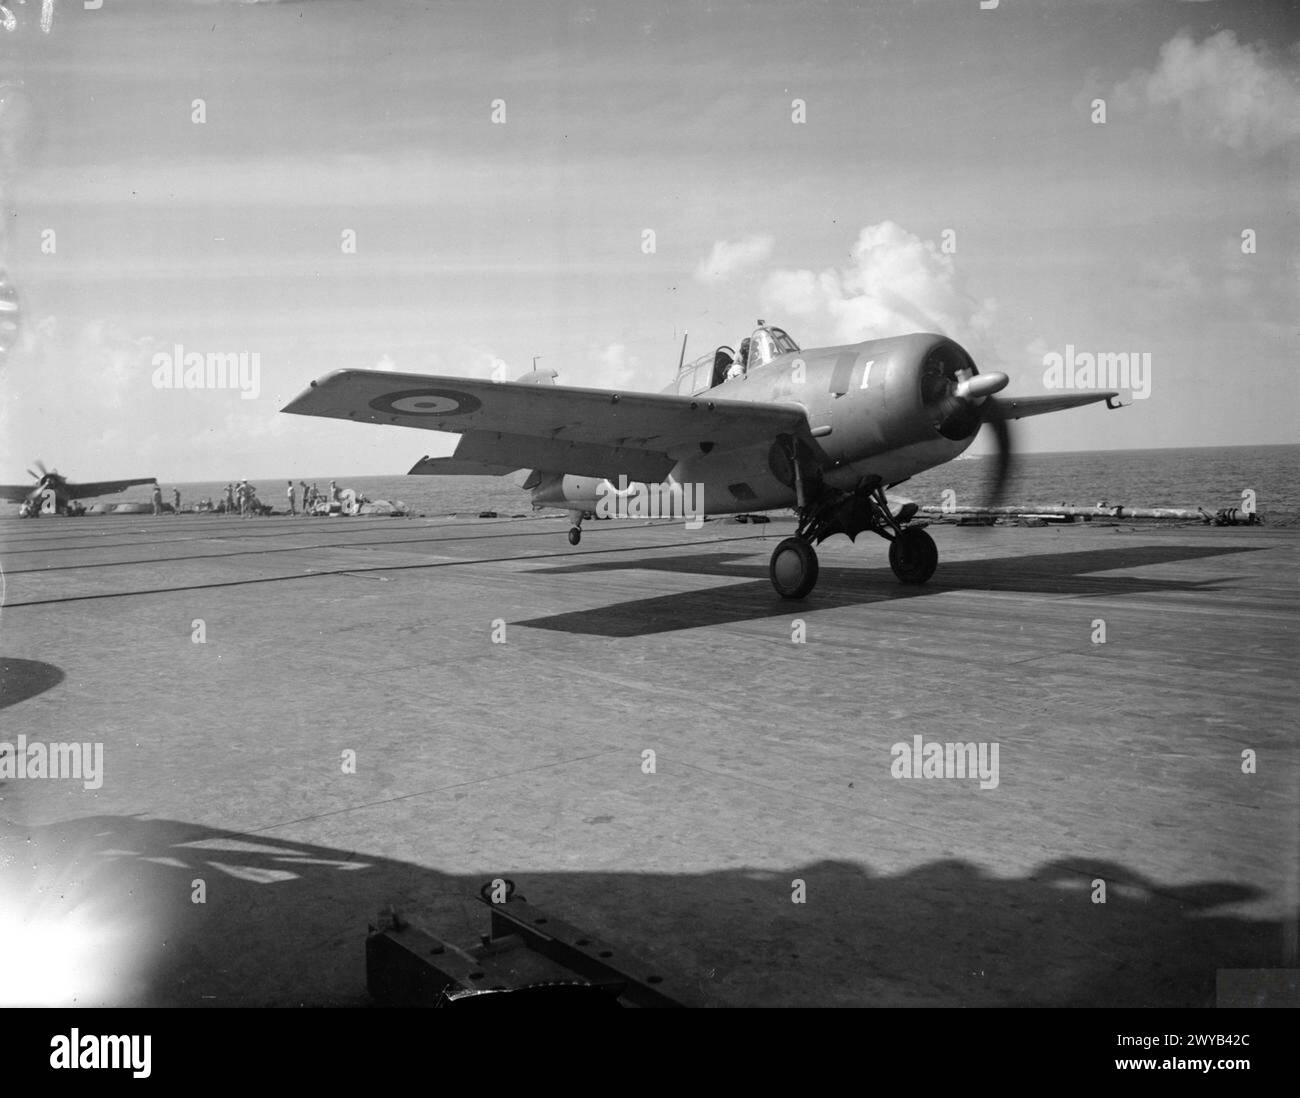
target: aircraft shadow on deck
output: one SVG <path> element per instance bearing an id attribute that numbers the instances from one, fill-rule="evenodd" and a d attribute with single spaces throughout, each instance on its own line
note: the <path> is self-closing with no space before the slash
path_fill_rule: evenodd
<path id="1" fill-rule="evenodd" d="M 1055 595 L 1117 596 L 1162 592 L 1215 591 L 1220 580 L 1174 580 L 1140 576 L 1101 576 L 1093 573 L 1193 560 L 1262 549 L 1258 546 L 1123 545 L 1109 548 L 946 562 L 941 560 L 935 577 L 923 587 L 900 585 L 889 568 L 821 567 L 818 586 L 805 601 L 780 600 L 771 586 L 767 561 L 755 563 L 753 553 L 721 552 L 674 557 L 656 556 L 611 561 L 607 559 L 561 566 L 530 569 L 529 574 L 578 574 L 609 571 L 646 570 L 717 576 L 731 579 L 750 578 L 754 582 L 687 591 L 520 621 L 516 625 L 609 637 L 629 637 L 740 622 L 969 590 Z"/>
<path id="2" fill-rule="evenodd" d="M 690 1005 L 878 1005 L 1213 1006 L 1217 969 L 1283 967 L 1282 924 L 1215 911 L 1259 894 L 1230 880 L 1164 886 L 1120 865 L 1078 855 L 1044 864 L 1024 877 L 999 877 L 968 861 L 939 859 L 890 877 L 853 862 L 826 860 L 775 870 L 742 869 L 688 874 L 625 872 L 507 872 L 531 902 L 649 963 L 664 980 L 661 990 Z M 5 884 L 9 912 L 60 932 L 60 958 L 75 974 L 68 983 L 83 1005 L 365 1005 L 364 944 L 368 927 L 384 907 L 466 949 L 487 929 L 487 911 L 474 897 L 483 881 L 382 857 L 160 819 L 101 815 L 7 834 L 25 850 Z M 1090 902 L 1094 877 L 1108 881 L 1107 904 Z M 805 880 L 809 902 L 791 904 L 791 880 Z M 191 902 L 196 878 L 206 884 L 206 903 Z M 39 979 L 50 979 L 55 958 L 41 957 Z"/>

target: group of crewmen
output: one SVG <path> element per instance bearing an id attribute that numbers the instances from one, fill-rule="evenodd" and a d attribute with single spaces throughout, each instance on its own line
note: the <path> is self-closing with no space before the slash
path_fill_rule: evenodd
<path id="1" fill-rule="evenodd" d="M 305 481 L 300 481 L 302 508 L 302 513 L 306 515 L 311 514 L 318 503 L 326 502 L 335 503 L 340 502 L 340 492 L 336 481 L 331 481 L 328 493 L 322 493 L 314 483 L 309 487 Z M 293 480 L 288 480 L 287 486 L 288 513 L 295 516 L 298 512 L 296 506 L 296 490 Z"/>
<path id="2" fill-rule="evenodd" d="M 257 497 L 255 487 L 246 480 L 231 482 L 226 485 L 222 494 L 215 503 L 212 498 L 206 497 L 198 501 L 194 510 L 200 513 L 210 512 L 232 514 L 237 512 L 243 515 L 269 513 L 269 508 L 265 507 Z M 180 512 L 180 499 L 178 490 L 174 490 L 176 499 L 175 504 L 176 511 Z"/>
<path id="3" fill-rule="evenodd" d="M 224 491 L 224 499 L 219 498 L 215 504 L 211 498 L 201 499 L 195 507 L 198 512 L 238 513 L 245 516 L 270 513 L 270 508 L 257 498 L 255 487 L 246 480 L 226 484 Z M 299 513 L 297 502 L 302 499 L 301 513 L 305 515 L 311 514 L 317 505 L 323 502 L 340 502 L 340 492 L 336 481 L 331 481 L 328 492 L 322 492 L 314 482 L 310 487 L 304 480 L 299 482 L 301 496 L 293 481 L 289 479 L 287 486 L 288 513 L 295 516 Z M 153 510 L 155 515 L 163 513 L 162 495 L 161 488 L 155 484 L 153 491 Z M 174 511 L 179 514 L 181 508 L 179 489 L 173 489 Z"/>
<path id="4" fill-rule="evenodd" d="M 152 493 L 152 504 L 153 514 L 156 516 L 163 514 L 163 503 L 161 487 L 155 483 Z M 180 513 L 181 505 L 181 496 L 178 488 L 173 488 L 172 492 L 173 496 L 173 513 Z"/>

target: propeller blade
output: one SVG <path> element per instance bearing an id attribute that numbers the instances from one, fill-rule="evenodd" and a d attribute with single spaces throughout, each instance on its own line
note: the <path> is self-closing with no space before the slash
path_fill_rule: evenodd
<path id="1" fill-rule="evenodd" d="M 987 413 L 996 407 L 996 398 L 990 396 L 984 408 L 985 422 L 991 429 L 997 442 L 997 451 L 994 457 L 993 469 L 987 489 L 984 506 L 991 508 L 1000 506 L 1005 488 L 1013 473 L 1014 461 L 1014 448 L 1008 421 L 1000 415 L 989 417 Z"/>
<path id="2" fill-rule="evenodd" d="M 46 468 L 41 460 L 37 459 L 34 463 L 41 474 L 43 476 L 47 474 Z"/>
<path id="3" fill-rule="evenodd" d="M 38 474 L 34 472 L 30 469 L 26 469 L 27 474 L 35 480 L 41 479 Z"/>

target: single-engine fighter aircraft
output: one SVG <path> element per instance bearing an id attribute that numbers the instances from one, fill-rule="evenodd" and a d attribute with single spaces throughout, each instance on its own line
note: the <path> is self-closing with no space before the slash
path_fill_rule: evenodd
<path id="1" fill-rule="evenodd" d="M 777 544 L 770 561 L 771 582 L 782 598 L 801 599 L 815 587 L 819 571 L 814 546 L 834 534 L 876 533 L 890 542 L 889 562 L 900 582 L 926 583 L 937 565 L 937 548 L 922 524 L 909 524 L 918 508 L 907 503 L 895 515 L 884 490 L 962 454 L 986 424 L 998 439 L 995 498 L 1007 476 L 1011 452 L 1007 421 L 1105 400 L 1110 408 L 1117 392 L 1092 392 L 996 399 L 1009 380 L 1004 373 L 981 374 L 966 350 L 944 335 L 916 334 L 804 351 L 782 330 L 761 322 L 737 352 L 725 345 L 680 368 L 675 382 L 658 395 L 555 385 L 555 371 L 534 370 L 512 383 L 349 369 L 327 374 L 283 408 L 283 412 L 462 433 L 452 456 L 421 459 L 410 474 L 501 475 L 531 468 L 522 488 L 531 491 L 534 507 L 559 506 L 571 511 L 570 544 L 580 542 L 582 517 L 628 481 L 668 488 L 704 484 L 704 513 L 714 515 L 794 507 L 798 517 L 796 533 Z"/>
<path id="2" fill-rule="evenodd" d="M 36 482 L 32 485 L 0 485 L 0 500 L 23 504 L 22 517 L 34 517 L 39 514 L 80 514 L 81 510 L 76 500 L 120 492 L 129 487 L 156 483 L 156 477 L 76 484 L 69 481 L 55 470 L 48 471 L 39 460 L 35 464 L 40 474 L 28 469 L 28 473 Z"/>

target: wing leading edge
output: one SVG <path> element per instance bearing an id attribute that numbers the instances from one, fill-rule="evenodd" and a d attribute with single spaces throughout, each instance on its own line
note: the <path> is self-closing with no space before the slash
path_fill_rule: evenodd
<path id="1" fill-rule="evenodd" d="M 79 499 L 117 493 L 130 487 L 157 483 L 156 478 L 151 477 L 104 482 L 70 483 L 66 486 L 66 491 L 69 497 Z"/>
<path id="2" fill-rule="evenodd" d="M 1118 392 L 1088 392 L 1057 395 L 1014 397 L 997 396 L 992 408 L 985 413 L 985 420 L 1014 420 L 1077 407 L 1105 400 L 1109 406 L 1111 400 L 1118 397 Z"/>

